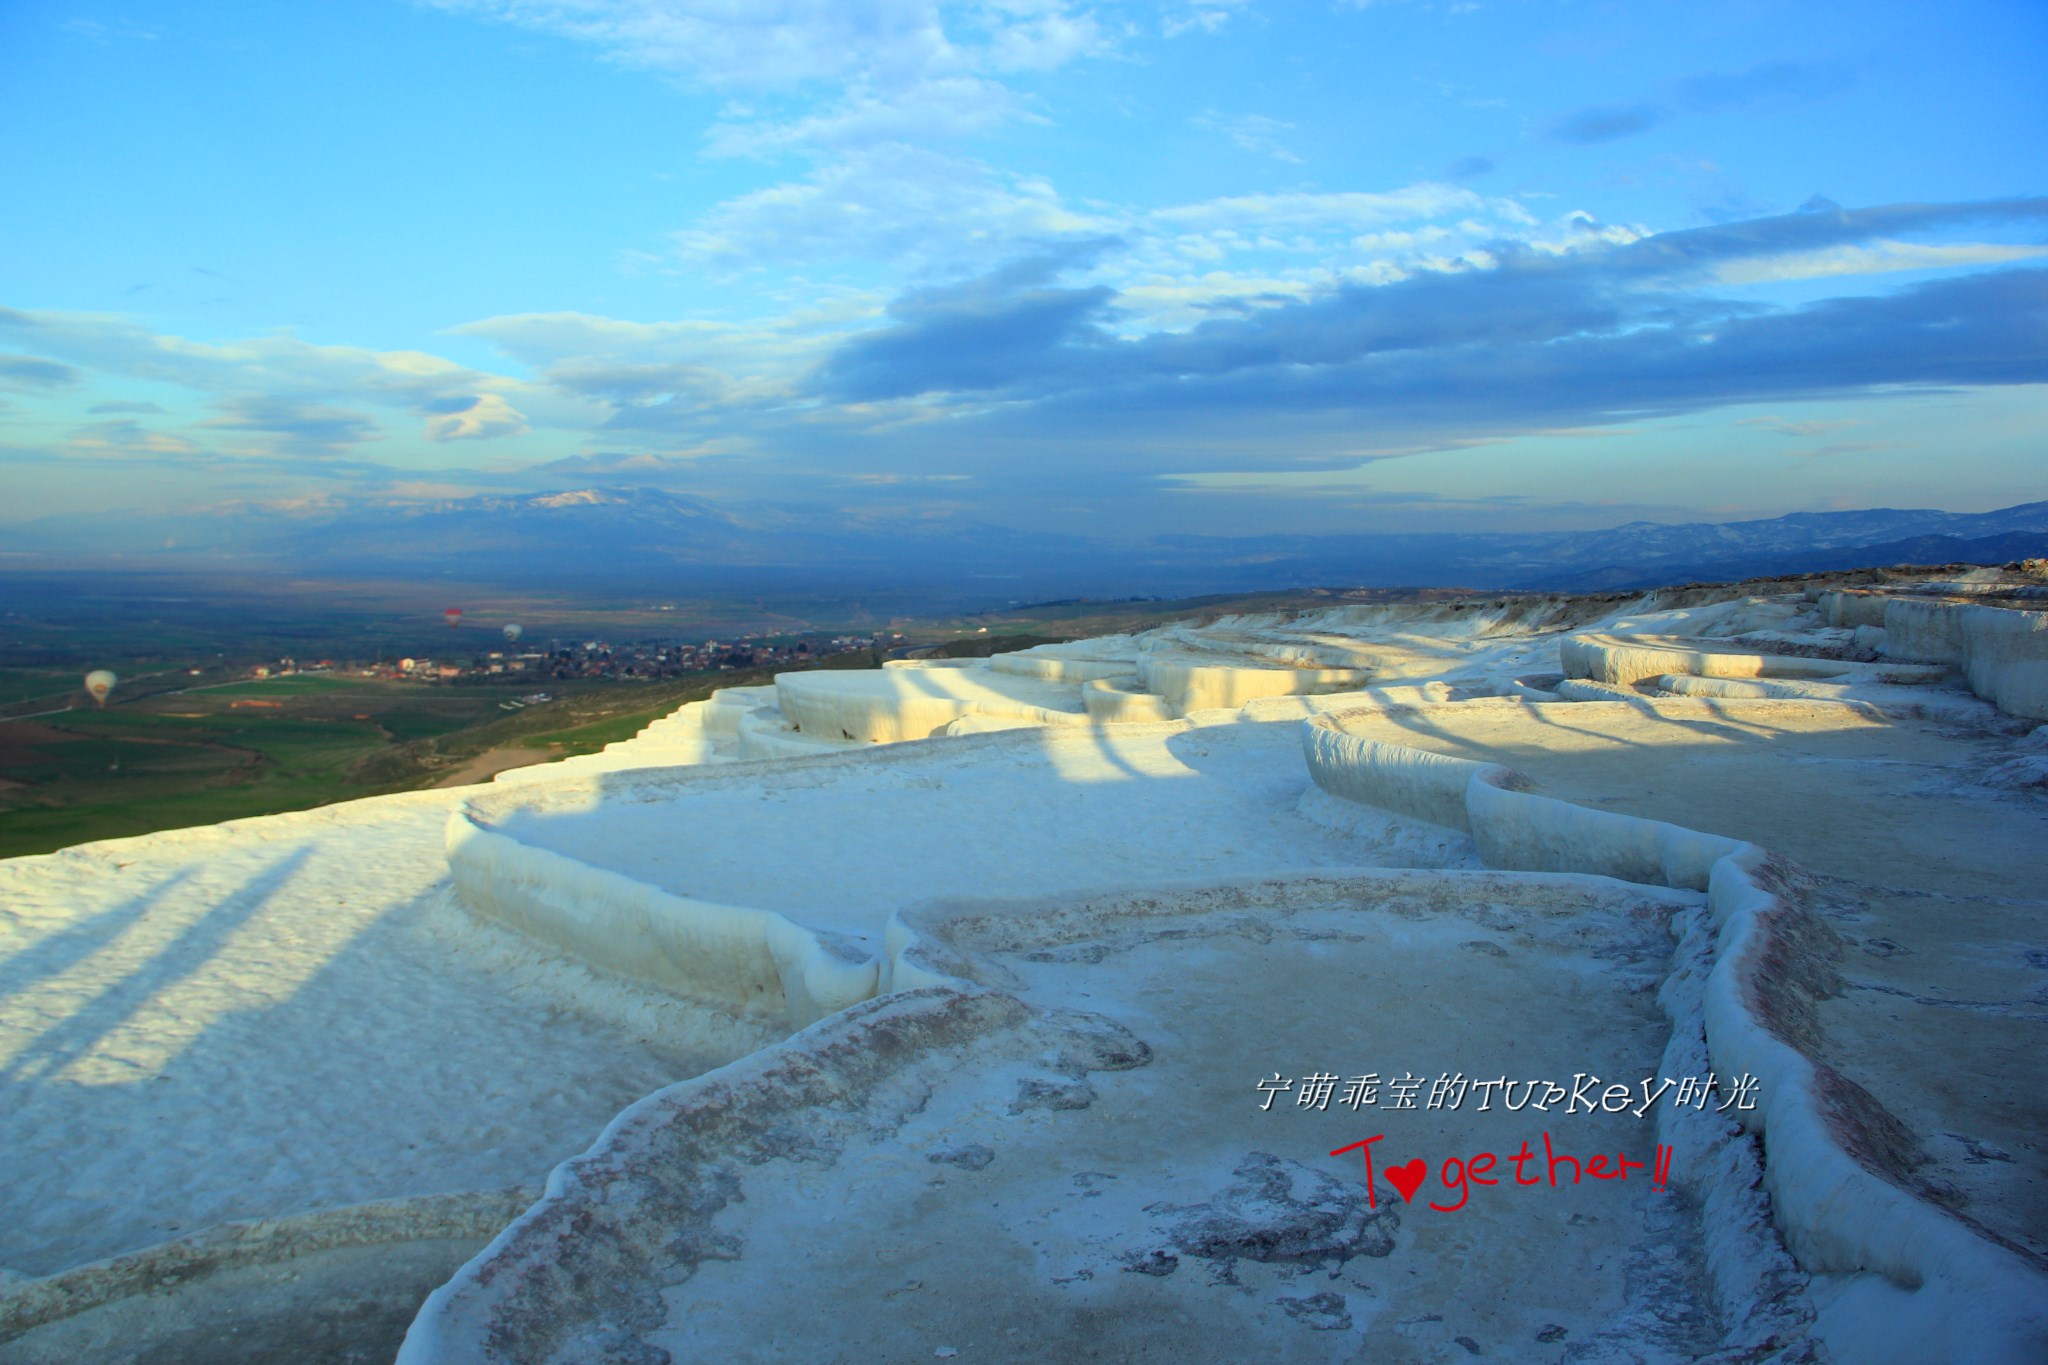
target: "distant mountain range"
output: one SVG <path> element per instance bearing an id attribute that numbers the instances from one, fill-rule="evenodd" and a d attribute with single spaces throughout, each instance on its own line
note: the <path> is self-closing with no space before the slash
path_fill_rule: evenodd
<path id="1" fill-rule="evenodd" d="M 1792 514 L 1779 518 L 1726 523 L 1631 523 L 1606 530 L 1570 533 L 1279 537 L 1173 537 L 1164 541 L 1186 556 L 1234 566 L 1246 576 L 1237 587 L 1262 586 L 1271 575 L 1324 586 L 1354 582 L 1367 586 L 1451 586 L 1596 591 L 1896 564 L 1991 563 L 2048 555 L 2048 501 L 1977 514 L 1888 509 Z"/>
<path id="2" fill-rule="evenodd" d="M 1813 513 L 1734 523 L 1634 523 L 1595 532 L 1520 534 L 1446 533 L 1226 537 L 1171 536 L 1125 545 L 954 520 L 853 521 L 837 516 L 755 506 L 736 512 L 706 500 L 639 486 L 433 500 L 330 500 L 286 506 L 257 505 L 123 522 L 50 519 L 0 534 L 0 564 L 98 563 L 110 568 L 201 566 L 324 577 L 433 579 L 624 589 L 914 588 L 956 603 L 1064 593 L 1186 595 L 1309 586 L 1423 586 L 1591 591 L 1902 563 L 1995 562 L 2048 554 L 2048 501 L 1977 514 L 1891 509 Z M 110 537 L 147 550 L 105 554 Z"/>

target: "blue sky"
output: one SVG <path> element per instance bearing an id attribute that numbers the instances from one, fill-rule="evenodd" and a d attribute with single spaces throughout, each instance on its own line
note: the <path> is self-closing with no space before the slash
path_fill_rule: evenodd
<path id="1" fill-rule="evenodd" d="M 1585 527 L 1881 505 L 1979 510 L 2048 496 L 2048 8 L 2036 3 L 1711 4 L 992 0 L 482 0 L 118 3 L 12 0 L 0 15 L 0 519 L 643 483 L 738 504 L 782 503 L 872 520 L 947 517 L 1093 535 Z"/>

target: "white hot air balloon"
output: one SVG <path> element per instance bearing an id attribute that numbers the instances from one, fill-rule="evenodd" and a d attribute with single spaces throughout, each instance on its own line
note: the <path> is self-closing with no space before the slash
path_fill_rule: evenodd
<path id="1" fill-rule="evenodd" d="M 503 628 L 503 634 L 507 641 L 514 642 L 518 641 L 523 633 L 523 627 L 516 623 L 508 623 Z"/>
<path id="2" fill-rule="evenodd" d="M 100 668 L 89 673 L 84 678 L 85 689 L 103 709 L 109 695 L 119 681 L 113 672 Z"/>

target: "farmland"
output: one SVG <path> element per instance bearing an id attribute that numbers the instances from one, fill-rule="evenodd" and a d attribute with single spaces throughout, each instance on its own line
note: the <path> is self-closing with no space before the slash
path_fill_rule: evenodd
<path id="1" fill-rule="evenodd" d="M 556 757 L 593 750 L 715 686 L 757 679 L 721 674 L 677 686 L 567 685 L 549 702 L 506 712 L 507 692 L 319 675 L 289 677 L 168 693 L 102 710 L 80 709 L 30 720 L 0 721 L 0 857 L 51 851 L 71 844 L 304 808 L 360 796 L 432 786 L 459 765 L 497 748 L 518 747 Z"/>

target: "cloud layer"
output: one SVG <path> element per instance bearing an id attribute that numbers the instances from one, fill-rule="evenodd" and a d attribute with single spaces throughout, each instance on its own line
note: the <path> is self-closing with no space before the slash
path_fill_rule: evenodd
<path id="1" fill-rule="evenodd" d="M 1208 487 L 1282 503 L 1308 482 L 1414 506 L 1645 503 L 1685 436 L 1593 438 L 1698 419 L 1754 458 L 1898 473 L 1901 488 L 1947 489 L 1954 466 L 1874 415 L 1902 394 L 2025 395 L 2043 371 L 2047 200 L 2024 196 L 2026 130 L 2039 125 L 2036 21 L 1932 25 L 1907 0 L 1874 0 L 1851 33 L 1821 16 L 1380 0 L 1302 6 L 1223 0 L 416 0 L 341 18 L 330 6 L 248 9 L 234 44 L 193 17 L 135 36 L 88 20 L 24 19 L 20 103 L 47 112 L 34 139 L 1 127 L 10 251 L 0 253 L 0 463 L 75 505 L 70 461 L 136 496 L 300 497 L 401 485 L 484 491 L 637 480 L 738 502 L 806 500 L 860 517 L 1120 517 L 1166 525 Z M 2020 483 L 2016 420 L 1968 430 L 1975 487 Z M 1514 443 L 1540 453 L 1543 480 L 1497 463 L 1467 489 L 1463 453 Z M 1631 488 L 1613 491 L 1621 448 L 1639 451 Z"/>
<path id="2" fill-rule="evenodd" d="M 2048 269 L 2006 264 L 2032 248 L 1902 247 L 1911 234 L 2048 221 L 2048 198 L 1827 209 L 1643 236 L 1579 222 L 1546 227 L 1518 206 L 1443 184 L 1390 193 L 1232 198 L 1155 212 L 1120 235 L 1067 237 L 964 277 L 762 325 L 630 322 L 586 314 L 514 315 L 464 325 L 530 374 L 491 374 L 426 354 L 312 345 L 284 334 L 213 346 L 162 335 L 121 317 L 0 311 L 1 374 L 17 391 L 60 398 L 129 379 L 187 395 L 182 417 L 153 401 L 96 401 L 63 438 L 74 452 L 100 459 L 257 459 L 318 465 L 412 442 L 415 449 L 551 436 L 556 452 L 531 479 L 640 467 L 671 483 L 699 474 L 730 491 L 765 496 L 799 472 L 876 486 L 943 475 L 999 481 L 1025 450 L 1033 478 L 1120 489 L 1191 474 L 1300 471 L 1537 429 L 1580 428 L 1761 401 L 1820 399 L 1914 387 L 2048 384 Z M 1166 233 L 1325 234 L 1333 228 L 1380 244 L 1382 270 L 1293 279 L 1280 288 L 1235 293 L 1226 278 L 1177 324 L 1162 320 L 1152 262 Z M 1952 267 L 1897 287 L 1778 306 L 1726 293 L 1730 280 L 1829 277 L 1821 261 L 1864 273 Z M 1449 212 L 1479 214 L 1509 232 L 1452 258 L 1430 254 L 1416 225 Z"/>

